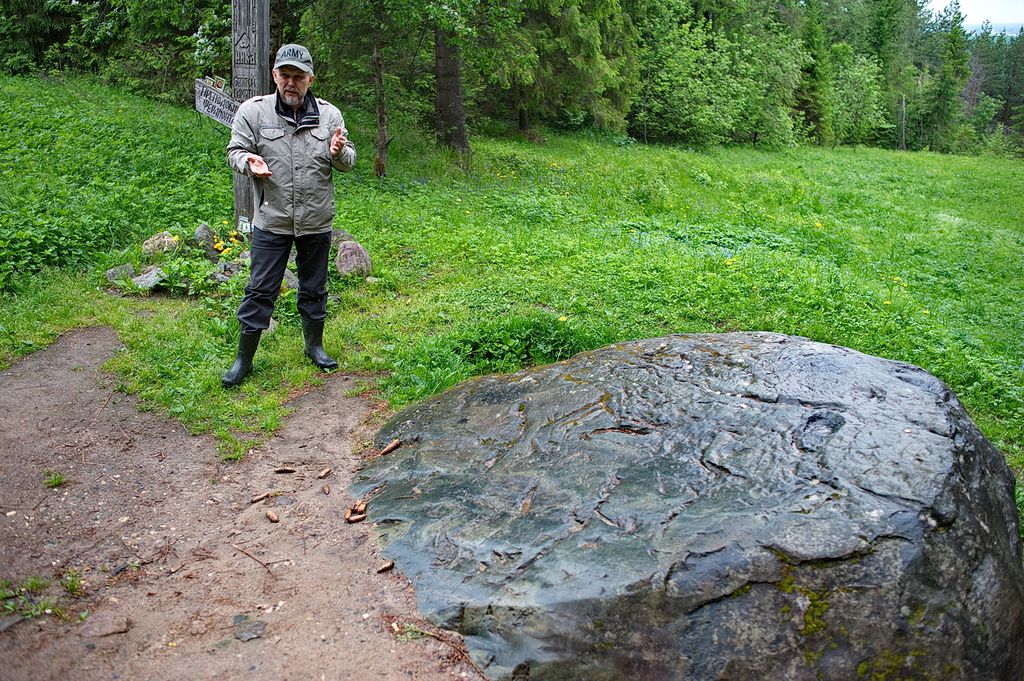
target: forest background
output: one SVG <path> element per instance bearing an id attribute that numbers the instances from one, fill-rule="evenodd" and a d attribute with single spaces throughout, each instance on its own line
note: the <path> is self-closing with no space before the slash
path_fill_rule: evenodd
<path id="1" fill-rule="evenodd" d="M 433 127 L 444 144 L 468 152 L 468 130 L 482 133 L 510 123 L 524 132 L 539 126 L 607 131 L 641 141 L 704 145 L 742 143 L 774 148 L 797 144 L 867 144 L 885 148 L 1013 155 L 1024 146 L 1024 34 L 995 33 L 989 24 L 968 33 L 957 2 L 934 14 L 922 0 L 451 0 L 271 0 L 271 48 L 295 40 L 311 47 L 319 76 L 318 93 L 344 107 L 377 112 L 379 173 L 385 172 L 389 124 Z M 210 74 L 230 78 L 231 0 L 189 0 L 173 3 L 145 0 L 0 0 L 0 66 L 8 73 L 87 71 L 123 88 L 182 103 L 192 100 L 192 79 Z"/>

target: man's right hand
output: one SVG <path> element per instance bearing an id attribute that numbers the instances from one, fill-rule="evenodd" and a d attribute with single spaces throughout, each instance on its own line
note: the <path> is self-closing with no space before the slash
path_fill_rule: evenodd
<path id="1" fill-rule="evenodd" d="M 260 155 L 250 154 L 247 157 L 248 166 L 254 177 L 261 178 L 269 178 L 272 174 L 264 159 Z"/>

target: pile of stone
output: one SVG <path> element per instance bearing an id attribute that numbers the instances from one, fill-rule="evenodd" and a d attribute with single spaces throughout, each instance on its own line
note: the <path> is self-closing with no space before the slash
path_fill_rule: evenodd
<path id="1" fill-rule="evenodd" d="M 192 245 L 202 250 L 206 258 L 217 264 L 217 271 L 210 276 L 214 282 L 225 283 L 248 267 L 250 255 L 249 250 L 243 250 L 232 260 L 225 260 L 224 255 L 229 254 L 234 246 L 241 247 L 243 243 L 241 237 L 233 237 L 231 245 L 223 244 L 209 224 L 201 223 L 195 231 L 191 240 Z M 372 262 L 366 249 L 358 243 L 352 235 L 342 230 L 332 230 L 332 247 L 336 250 L 335 267 L 341 277 L 369 278 L 372 268 Z M 147 292 L 159 289 L 166 280 L 167 274 L 156 264 L 147 265 L 139 274 L 129 262 L 109 269 L 104 273 L 107 280 L 113 284 L 139 291 Z M 163 230 L 149 238 L 142 245 L 143 256 L 150 258 L 177 251 L 181 247 L 180 238 Z M 290 270 L 286 270 L 284 288 L 298 288 L 297 276 Z M 290 261 L 294 262 L 295 254 L 293 250 Z"/>

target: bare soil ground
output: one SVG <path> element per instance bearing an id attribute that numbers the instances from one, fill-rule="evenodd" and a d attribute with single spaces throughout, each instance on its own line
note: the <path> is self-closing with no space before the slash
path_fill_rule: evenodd
<path id="1" fill-rule="evenodd" d="M 0 611 L 0 680 L 318 679 L 481 679 L 454 635 L 434 630 L 418 616 L 411 586 L 397 571 L 377 573 L 382 563 L 369 523 L 347 524 L 342 513 L 356 502 L 344 492 L 360 461 L 361 444 L 371 439 L 382 405 L 366 397 L 345 397 L 357 379 L 339 374 L 293 402 L 294 411 L 278 435 L 238 463 L 222 463 L 210 437 L 189 435 L 179 422 L 137 409 L 137 400 L 114 390 L 115 381 L 100 368 L 120 345 L 112 329 L 92 328 L 74 331 L 0 374 L 0 577 L 16 582 L 38 576 L 52 581 L 47 592 L 66 614 L 22 619 Z M 73 571 L 85 580 L 84 594 L 76 598 L 60 587 L 59 578 Z M 69 481 L 51 490 L 44 483 L 47 471 L 60 471 Z M 250 500 L 266 491 L 276 494 L 253 504 Z M 317 475 L 328 466 L 334 471 L 322 480 Z M 246 632 L 262 634 L 246 641 Z"/>

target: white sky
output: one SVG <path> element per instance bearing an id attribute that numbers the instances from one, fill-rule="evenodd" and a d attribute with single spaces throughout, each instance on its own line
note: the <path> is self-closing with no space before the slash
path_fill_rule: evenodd
<path id="1" fill-rule="evenodd" d="M 994 24 L 1017 23 L 1024 23 L 1024 0 L 960 0 L 961 14 L 965 16 L 965 24 L 980 24 L 987 19 Z M 949 4 L 949 0 L 930 0 L 929 5 L 933 11 L 941 11 Z"/>

